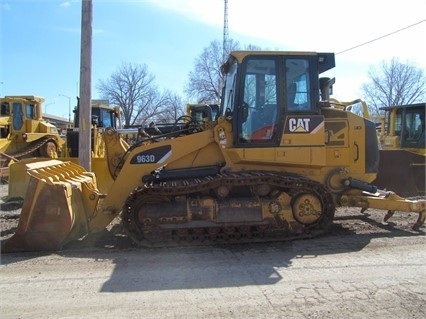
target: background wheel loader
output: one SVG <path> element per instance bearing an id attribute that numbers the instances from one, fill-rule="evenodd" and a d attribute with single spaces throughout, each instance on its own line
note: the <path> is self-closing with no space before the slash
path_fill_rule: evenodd
<path id="1" fill-rule="evenodd" d="M 126 147 L 117 131 L 112 128 L 105 129 L 103 133 L 110 176 L 113 181 L 106 191 L 101 191 L 96 175 L 69 161 L 49 160 L 27 169 L 30 179 L 17 231 L 11 238 L 2 244 L 2 252 L 36 250 L 57 250 L 70 241 L 82 238 L 88 234 L 104 230 L 115 217 L 121 216 L 123 226 L 130 238 L 139 245 L 148 247 L 192 243 L 245 242 L 309 238 L 325 233 L 332 224 L 336 207 L 344 206 L 382 209 L 386 211 L 385 221 L 396 211 L 417 213 L 419 217 L 413 228 L 419 230 L 426 218 L 425 201 L 413 201 L 402 198 L 390 191 L 383 191 L 370 183 L 376 178 L 379 162 L 379 149 L 375 123 L 351 112 L 331 107 L 329 93 L 334 80 L 320 80 L 320 74 L 333 68 L 335 64 L 334 53 L 255 51 L 234 51 L 221 69 L 226 79 L 222 94 L 219 116 L 215 122 L 188 121 L 181 130 L 155 137 Z"/>
<path id="2" fill-rule="evenodd" d="M 24 158 L 37 156 L 38 157 L 56 158 L 61 151 L 61 148 L 64 142 L 55 126 L 42 118 L 42 106 L 44 99 L 40 97 L 27 95 L 21 96 L 6 96 L 0 99 L 0 166 L 3 173 L 8 175 L 7 168 L 11 160 L 18 160 Z"/>

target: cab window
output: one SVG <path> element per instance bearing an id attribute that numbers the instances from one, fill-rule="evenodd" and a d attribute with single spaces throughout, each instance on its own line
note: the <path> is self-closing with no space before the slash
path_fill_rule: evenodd
<path id="1" fill-rule="evenodd" d="M 309 59 L 290 59 L 292 58 L 286 60 L 285 65 L 286 74 L 287 94 L 287 110 L 291 112 L 292 111 L 309 111 L 312 109 L 311 102 L 311 94 L 312 90 L 310 86 L 309 67 Z"/>
<path id="2" fill-rule="evenodd" d="M 232 114 L 233 114 L 234 108 L 234 102 L 235 90 L 237 74 L 237 63 L 236 61 L 230 65 L 230 69 L 226 77 L 225 84 L 226 84 L 223 90 L 223 106 L 224 104 L 223 111 L 226 113 L 223 115 L 228 116 Z"/>
<path id="3" fill-rule="evenodd" d="M 102 110 L 101 113 L 102 113 L 101 122 L 98 124 L 102 127 L 108 128 L 109 127 L 113 127 L 112 118 L 112 112 L 108 110 Z"/>
<path id="4" fill-rule="evenodd" d="M 243 95 L 240 115 L 239 136 L 240 143 L 259 143 L 271 141 L 274 139 L 277 128 L 276 127 L 278 116 L 277 93 L 277 64 L 275 59 L 271 58 L 251 58 L 246 61 L 244 77 L 244 83 L 242 89 Z"/>
<path id="5" fill-rule="evenodd" d="M 6 114 L 6 116 L 10 115 L 10 107 L 8 102 L 3 102 L 1 105 L 1 113 L 0 115 L 5 116 Z"/>
<path id="6" fill-rule="evenodd" d="M 425 143 L 425 113 L 424 109 L 406 109 L 405 118 L 405 124 L 404 133 L 401 137 L 401 141 L 403 146 L 408 147 L 424 147 Z"/>
<path id="7" fill-rule="evenodd" d="M 23 118 L 22 107 L 21 103 L 13 103 L 12 107 L 13 119 L 13 129 L 15 130 L 19 130 L 22 128 L 23 124 Z"/>
<path id="8" fill-rule="evenodd" d="M 29 103 L 25 105 L 26 114 L 26 118 L 31 119 L 36 119 L 35 105 L 33 104 L 29 104 Z"/>

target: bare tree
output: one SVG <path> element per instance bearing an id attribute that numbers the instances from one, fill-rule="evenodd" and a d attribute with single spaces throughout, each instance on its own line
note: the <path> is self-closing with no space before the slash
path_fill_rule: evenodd
<path id="1" fill-rule="evenodd" d="M 180 117 L 185 114 L 185 104 L 180 96 L 168 90 L 166 90 L 163 94 L 161 99 L 162 103 L 162 111 L 154 117 L 150 119 L 155 123 L 173 123 Z"/>
<path id="2" fill-rule="evenodd" d="M 368 103 L 372 114 L 379 114 L 379 108 L 385 106 L 404 105 L 419 102 L 423 102 L 426 97 L 426 78 L 422 69 L 409 62 L 405 63 L 401 63 L 398 58 L 394 58 L 389 62 L 383 61 L 379 70 L 371 68 L 368 74 L 371 81 L 362 85 L 362 90 L 364 94 L 365 98 Z"/>
<path id="3" fill-rule="evenodd" d="M 218 40 L 214 40 L 203 51 L 195 61 L 194 70 L 189 73 L 189 81 L 185 88 L 185 92 L 190 98 L 194 98 L 199 103 L 215 103 L 219 102 L 221 94 L 221 89 L 223 85 L 224 79 L 221 73 L 220 68 L 225 61 L 223 61 L 223 55 L 222 44 Z M 225 59 L 230 50 L 231 51 L 239 48 L 238 42 L 229 39 L 227 49 L 229 50 L 226 54 Z"/>
<path id="4" fill-rule="evenodd" d="M 124 121 L 124 125 L 130 125 L 141 124 L 156 116 L 162 112 L 163 101 L 163 97 L 159 92 L 154 83 L 155 77 L 149 73 L 146 65 L 133 64 L 129 63 L 123 63 L 119 69 L 111 75 L 107 81 L 99 80 L 97 87 L 103 99 L 108 99 L 111 104 L 119 106 L 123 115 Z"/>

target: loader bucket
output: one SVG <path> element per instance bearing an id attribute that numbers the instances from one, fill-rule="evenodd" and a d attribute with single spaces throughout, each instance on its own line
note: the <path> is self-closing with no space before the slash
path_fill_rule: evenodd
<path id="1" fill-rule="evenodd" d="M 99 198 L 96 187 L 96 180 L 93 174 L 85 172 L 83 168 L 73 163 L 54 160 L 45 162 L 43 166 L 27 170 L 30 177 L 16 233 L 2 244 L 1 253 L 21 251 L 45 251 L 60 250 L 65 243 L 82 237 L 89 232 L 88 223 L 94 212 Z"/>
<path id="2" fill-rule="evenodd" d="M 27 171 L 45 167 L 47 162 L 52 163 L 52 160 L 48 160 L 41 158 L 30 158 L 28 159 L 24 159 L 10 165 L 10 175 L 8 183 L 8 201 L 24 198 L 30 180 L 30 176 Z M 106 193 L 107 191 L 114 181 L 109 172 L 108 165 L 106 158 L 91 158 L 91 170 L 96 176 L 97 185 L 101 193 Z M 78 158 L 70 158 L 61 158 L 60 161 L 65 162 L 69 161 L 78 164 Z"/>
<path id="3" fill-rule="evenodd" d="M 12 163 L 9 168 L 10 175 L 8 182 L 8 200 L 20 198 L 24 198 L 29 184 L 30 176 L 26 171 L 36 168 L 40 168 L 45 166 L 46 159 L 42 158 L 31 158 L 27 159 L 22 159 L 18 162 Z"/>

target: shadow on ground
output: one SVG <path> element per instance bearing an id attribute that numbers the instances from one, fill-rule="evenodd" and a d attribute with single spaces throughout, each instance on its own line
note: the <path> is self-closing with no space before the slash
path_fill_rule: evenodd
<path id="1" fill-rule="evenodd" d="M 277 269 L 292 267 L 293 261 L 298 258 L 312 258 L 312 263 L 321 255 L 350 253 L 360 251 L 375 238 L 387 238 L 424 236 L 424 231 L 414 232 L 407 226 L 400 228 L 393 223 L 385 225 L 377 221 L 376 217 L 368 214 L 337 215 L 328 234 L 312 239 L 262 243 L 232 244 L 162 248 L 138 248 L 124 233 L 120 223 L 100 233 L 88 236 L 83 240 L 70 243 L 61 251 L 54 253 L 66 258 L 87 258 L 97 260 L 110 260 L 116 265 L 110 277 L 103 285 L 100 292 L 117 292 L 150 291 L 178 289 L 196 289 L 220 287 L 238 287 L 248 285 L 271 285 L 283 279 Z M 2 263 L 7 264 L 19 262 L 52 253 L 19 253 L 2 255 Z"/>

